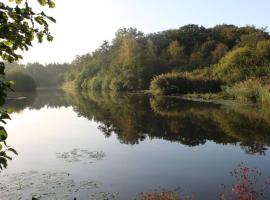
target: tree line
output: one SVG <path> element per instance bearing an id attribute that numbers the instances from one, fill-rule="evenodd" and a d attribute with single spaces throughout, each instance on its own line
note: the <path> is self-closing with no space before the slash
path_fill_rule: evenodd
<path id="1" fill-rule="evenodd" d="M 81 89 L 123 91 L 130 91 L 147 90 L 150 88 L 153 93 L 158 94 L 205 92 L 218 92 L 222 90 L 223 86 L 232 86 L 253 77 L 267 77 L 269 71 L 270 47 L 269 35 L 266 29 L 249 26 L 240 27 L 225 24 L 216 26 L 211 28 L 190 24 L 176 29 L 168 30 L 156 33 L 146 34 L 133 28 L 121 29 L 116 32 L 114 39 L 110 42 L 104 41 L 100 47 L 93 52 L 77 57 L 71 64 L 70 68 L 65 74 L 65 80 L 66 86 L 74 86 Z M 179 89 L 186 82 L 185 91 Z M 178 81 L 170 81 L 175 78 Z"/>
<path id="2" fill-rule="evenodd" d="M 16 91 L 32 91 L 36 89 L 36 87 L 44 88 L 49 87 L 59 87 L 63 84 L 64 78 L 64 73 L 68 70 L 69 66 L 70 65 L 66 63 L 62 64 L 56 63 L 52 63 L 44 65 L 37 62 L 35 63 L 29 63 L 25 65 L 17 63 L 6 63 L 6 69 L 7 79 L 13 81 L 14 81 L 14 85 L 13 89 Z"/>

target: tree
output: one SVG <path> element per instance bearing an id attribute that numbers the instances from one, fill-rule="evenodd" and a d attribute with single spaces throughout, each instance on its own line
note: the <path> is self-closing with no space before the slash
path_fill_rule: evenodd
<path id="1" fill-rule="evenodd" d="M 221 62 L 221 59 L 234 50 L 242 46 L 252 48 L 252 52 L 256 51 L 255 62 L 262 60 L 266 65 L 258 65 L 257 72 L 262 73 L 269 63 L 269 44 L 266 42 L 270 36 L 264 29 L 258 29 L 252 26 L 239 27 L 231 25 L 220 25 L 213 28 L 205 28 L 201 26 L 191 24 L 175 29 L 145 35 L 141 32 L 134 28 L 121 29 L 117 31 L 115 37 L 111 43 L 105 42 L 95 51 L 79 57 L 72 63 L 66 74 L 66 86 L 76 86 L 76 88 L 86 89 L 93 88 L 100 90 L 124 90 L 128 91 L 135 90 L 144 90 L 149 89 L 150 83 L 154 77 L 163 73 L 170 73 L 174 71 L 192 73 L 192 76 L 203 78 L 205 76 L 212 76 L 212 71 L 217 67 L 211 67 Z M 247 66 L 245 71 L 253 71 L 256 67 L 251 63 L 254 69 L 250 70 Z M 263 42 L 257 47 L 258 42 Z M 226 62 L 227 67 L 231 66 Z M 244 71 L 239 71 L 240 75 Z"/>
<path id="2" fill-rule="evenodd" d="M 141 44 L 137 35 L 132 32 L 129 32 L 122 36 L 122 40 L 118 50 L 116 53 L 116 58 L 113 63 L 113 74 L 118 77 L 110 83 L 110 88 L 113 90 L 137 90 L 142 88 L 144 84 L 143 76 L 143 72 L 144 68 L 143 69 L 144 56 Z"/>
<path id="3" fill-rule="evenodd" d="M 224 44 L 223 43 L 219 43 L 219 45 L 218 43 L 216 47 L 212 52 L 212 54 L 215 61 L 217 61 L 221 59 L 227 52 L 228 51 L 228 47 Z"/>
<path id="4" fill-rule="evenodd" d="M 187 59 L 184 52 L 184 47 L 179 45 L 178 41 L 172 41 L 169 46 L 167 51 L 169 56 L 171 65 L 174 67 L 180 67 L 186 64 L 187 63 Z"/>
<path id="5" fill-rule="evenodd" d="M 37 38 L 40 43 L 42 42 L 44 38 L 50 41 L 54 40 L 49 31 L 49 26 L 48 21 L 55 22 L 55 19 L 46 15 L 44 12 L 36 13 L 29 4 L 27 0 L 10 0 L 11 3 L 4 3 L 0 2 L 0 107 L 4 104 L 6 96 L 6 92 L 11 89 L 12 82 L 6 80 L 5 75 L 5 66 L 4 61 L 13 62 L 17 61 L 23 57 L 17 51 L 26 51 L 32 46 L 34 38 Z M 48 6 L 52 8 L 56 7 L 54 1 L 50 0 L 37 0 L 41 6 Z M 10 119 L 7 110 L 0 110 L 0 119 L 2 123 L 6 122 L 3 120 Z M 7 134 L 4 127 L 0 126 L 0 142 L 6 141 Z M 0 156 L 0 159 L 3 161 L 8 158 Z M 3 149 L 1 144 L 0 149 Z"/>
<path id="6" fill-rule="evenodd" d="M 14 71 L 12 72 L 7 74 L 6 76 L 7 80 L 11 80 L 15 82 L 15 84 L 13 88 L 16 91 L 23 91 L 28 92 L 37 90 L 36 89 L 36 84 L 32 77 L 20 71 Z"/>

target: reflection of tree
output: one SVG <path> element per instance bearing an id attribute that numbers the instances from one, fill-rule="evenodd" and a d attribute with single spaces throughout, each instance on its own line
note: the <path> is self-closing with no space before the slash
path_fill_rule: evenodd
<path id="1" fill-rule="evenodd" d="M 29 92 L 30 93 L 24 92 L 9 93 L 7 101 L 3 107 L 7 109 L 11 107 L 14 112 L 19 112 L 25 109 L 25 108 L 34 109 L 40 109 L 46 106 L 50 107 L 57 108 L 64 106 L 68 106 L 68 104 L 65 97 L 64 92 L 60 90 L 46 90 L 42 91 L 39 91 L 35 93 Z M 7 135 L 3 127 L 0 127 L 0 170 L 7 167 L 8 161 L 8 160 L 12 160 L 8 153 L 9 152 L 18 153 L 12 148 L 7 146 L 4 141 L 6 140 Z"/>
<path id="2" fill-rule="evenodd" d="M 37 92 L 36 98 L 32 105 L 28 108 L 33 109 L 39 109 L 43 107 L 57 108 L 70 106 L 69 105 L 65 96 L 65 92 L 61 90 L 45 90 Z"/>
<path id="3" fill-rule="evenodd" d="M 248 153 L 253 154 L 255 153 L 264 154 L 267 146 L 270 144 L 270 136 L 267 132 L 270 126 L 269 120 L 263 117 L 258 120 L 258 116 L 252 118 L 249 111 L 243 111 L 244 107 L 239 111 L 233 107 L 223 106 L 182 100 L 171 98 L 151 98 L 149 103 L 149 97 L 145 95 L 130 94 L 96 93 L 91 92 L 80 94 L 73 94 L 69 99 L 74 108 L 80 115 L 101 123 L 99 128 L 108 138 L 112 133 L 116 133 L 120 141 L 124 143 L 133 144 L 137 143 L 147 137 L 152 138 L 160 138 L 171 141 L 177 141 L 185 145 L 194 146 L 202 144 L 209 140 L 222 144 L 238 144 Z"/>
<path id="4" fill-rule="evenodd" d="M 240 145 L 247 153 L 251 154 L 258 153 L 263 155 L 267 149 L 266 146 L 269 146 L 270 142 L 270 136 L 269 132 L 270 124 L 270 112 L 266 113 L 266 110 L 252 107 L 244 107 L 224 106 L 210 105 L 205 103 L 201 103 L 186 101 L 177 101 L 172 98 L 152 98 L 151 101 L 151 105 L 154 111 L 161 115 L 173 118 L 175 116 L 186 119 L 190 116 L 194 120 L 202 122 L 202 119 L 209 124 L 216 126 L 215 131 L 219 131 L 240 144 Z M 213 141 L 217 141 L 218 137 Z M 222 140 L 218 142 L 222 143 Z"/>
<path id="5" fill-rule="evenodd" d="M 143 140 L 147 137 L 152 138 L 159 138 L 171 141 L 175 141 L 189 146 L 193 146 L 205 144 L 208 140 L 221 144 L 239 144 L 246 153 L 253 154 L 258 153 L 263 155 L 270 143 L 270 136 L 269 132 L 270 124 L 270 112 L 250 107 L 244 108 L 229 106 L 223 106 L 211 104 L 182 100 L 174 98 L 165 98 L 157 97 L 149 99 L 148 95 L 134 94 L 104 93 L 98 93 L 90 92 L 86 93 L 55 91 L 40 91 L 33 95 L 27 96 L 29 100 L 16 100 L 7 102 L 16 108 L 16 104 L 23 105 L 17 109 L 22 110 L 24 106 L 33 109 L 39 109 L 45 106 L 56 108 L 63 106 L 72 106 L 75 112 L 82 116 L 100 123 L 99 128 L 107 138 L 115 133 L 121 142 L 129 144 L 136 144 Z"/>
<path id="6" fill-rule="evenodd" d="M 7 101 L 4 106 L 6 108 L 11 108 L 16 112 L 18 112 L 33 104 L 33 101 L 34 103 L 36 97 L 36 93 L 28 92 L 30 93 L 24 92 L 18 92 L 14 93 L 9 93 Z"/>
<path id="7" fill-rule="evenodd" d="M 18 112 L 26 108 L 27 107 L 30 109 L 36 109 L 38 110 L 44 107 L 57 108 L 59 108 L 63 106 L 66 107 L 69 105 L 67 102 L 64 91 L 60 90 L 44 90 L 33 93 L 29 93 L 21 92 L 11 93 L 4 107 L 9 108 L 9 107 L 13 108 L 14 111 Z"/>

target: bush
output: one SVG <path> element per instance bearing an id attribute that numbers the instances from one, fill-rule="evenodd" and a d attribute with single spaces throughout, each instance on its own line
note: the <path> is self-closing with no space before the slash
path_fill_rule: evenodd
<path id="1" fill-rule="evenodd" d="M 8 75 L 7 73 L 7 80 L 14 81 L 15 83 L 14 87 L 12 88 L 16 91 L 35 91 L 36 89 L 36 84 L 32 77 L 31 77 L 28 75 L 18 71 L 14 72 L 10 72 Z"/>
<path id="2" fill-rule="evenodd" d="M 264 40 L 257 43 L 257 45 L 256 50 L 258 54 L 266 59 L 268 59 L 269 62 L 270 56 L 270 40 Z"/>
<path id="3" fill-rule="evenodd" d="M 251 48 L 247 47 L 243 47 L 234 50 L 230 52 L 224 57 L 223 57 L 217 65 L 215 65 L 214 70 L 214 75 L 225 82 L 230 84 L 239 81 L 246 79 L 247 75 L 247 73 L 250 73 L 251 69 L 251 64 L 255 61 L 257 60 Z"/>
<path id="4" fill-rule="evenodd" d="M 214 76 L 220 79 L 228 84 L 232 84 L 246 80 L 251 77 L 259 77 L 265 75 L 270 74 L 270 63 L 267 57 L 268 45 L 267 47 L 268 42 L 263 43 L 259 42 L 257 48 L 261 48 L 260 50 L 258 49 L 257 50 L 249 47 L 243 47 L 235 49 L 228 53 L 221 59 L 219 63 L 214 66 L 213 71 Z"/>
<path id="5" fill-rule="evenodd" d="M 181 94 L 194 93 L 203 93 L 220 92 L 221 90 L 221 81 L 213 79 L 208 78 L 204 78 L 188 77 L 187 75 L 180 73 L 166 73 L 168 74 L 164 74 L 157 76 L 151 81 L 150 88 L 151 93 L 157 95 Z"/>
<path id="6" fill-rule="evenodd" d="M 244 102 L 251 102 L 265 104 L 270 104 L 270 89 L 269 85 L 264 84 L 262 80 L 256 79 L 249 79 L 247 80 L 236 84 L 230 88 L 226 89 L 226 92 L 234 98 L 239 101 Z"/>

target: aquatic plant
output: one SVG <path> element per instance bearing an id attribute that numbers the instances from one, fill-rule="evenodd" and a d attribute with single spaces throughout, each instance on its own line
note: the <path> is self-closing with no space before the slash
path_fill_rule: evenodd
<path id="1" fill-rule="evenodd" d="M 180 194 L 178 190 L 169 190 L 163 189 L 162 191 L 144 192 L 140 193 L 135 199 L 136 200 L 189 200 L 193 199 L 192 197 L 181 194 Z"/>
<path id="2" fill-rule="evenodd" d="M 68 152 L 58 153 L 56 154 L 58 159 L 59 158 L 64 160 L 67 162 L 78 162 L 82 161 L 84 162 L 93 163 L 95 159 L 96 160 L 104 160 L 102 159 L 106 156 L 104 152 L 100 151 L 90 151 L 86 149 L 81 149 L 75 148 Z"/>
<path id="3" fill-rule="evenodd" d="M 237 168 L 230 172 L 230 175 L 235 179 L 235 183 L 233 183 L 229 190 L 221 193 L 220 195 L 220 199 L 223 200 L 251 200 L 266 199 L 267 191 L 269 192 L 270 186 L 270 177 L 268 177 L 265 181 L 261 181 L 261 179 L 262 173 L 256 168 L 251 168 L 247 167 L 242 163 L 240 164 L 239 164 Z M 224 188 L 225 190 L 225 186 L 223 186 Z"/>

